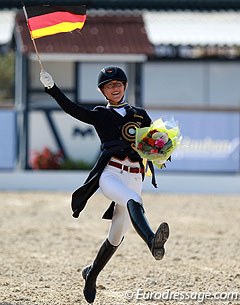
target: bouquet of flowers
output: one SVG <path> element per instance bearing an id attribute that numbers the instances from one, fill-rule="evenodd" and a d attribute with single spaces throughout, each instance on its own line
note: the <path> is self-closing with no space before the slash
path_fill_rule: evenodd
<path id="1" fill-rule="evenodd" d="M 136 149 L 140 156 L 149 160 L 153 161 L 153 164 L 162 169 L 164 163 L 167 161 L 173 152 L 180 143 L 182 138 L 179 127 L 177 122 L 173 119 L 169 121 L 164 121 L 161 119 L 157 119 L 150 127 L 140 128 L 136 128 L 136 139 L 135 141 Z"/>

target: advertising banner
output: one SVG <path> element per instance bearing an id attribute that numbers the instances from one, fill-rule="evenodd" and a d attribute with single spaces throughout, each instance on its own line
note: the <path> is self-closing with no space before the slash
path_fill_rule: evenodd
<path id="1" fill-rule="evenodd" d="M 167 162 L 167 171 L 190 172 L 209 172 L 228 173 L 239 172 L 240 156 L 240 147 L 239 143 L 240 135 L 240 117 L 239 113 L 229 112 L 185 111 L 159 111 L 147 110 L 153 121 L 159 118 L 167 120 L 174 118 L 179 124 L 183 138 L 182 143 L 172 155 L 172 162 Z M 75 120 L 61 112 L 54 112 L 52 116 L 53 121 L 62 143 L 69 157 L 74 160 L 83 160 L 87 162 L 94 163 L 99 153 L 100 143 L 93 127 Z M 45 146 L 55 151 L 58 149 L 49 125 L 45 119 L 44 115 L 37 112 L 32 112 L 30 117 L 29 148 L 30 157 L 33 151 L 41 151 Z M 41 133 L 39 133 L 39 126 L 41 126 Z"/>
<path id="2" fill-rule="evenodd" d="M 15 165 L 16 157 L 16 118 L 15 111 L 11 110 L 0 110 L 0 170 L 4 169 L 6 170 L 10 169 L 14 169 Z"/>
<path id="3" fill-rule="evenodd" d="M 93 126 L 78 121 L 67 115 L 61 111 L 54 111 L 51 116 L 52 122 L 56 129 L 56 132 L 69 158 L 76 161 L 79 160 L 93 164 L 94 164 L 100 152 L 100 142 L 94 129 Z M 45 147 L 55 153 L 59 151 L 56 140 L 51 126 L 47 120 L 44 112 L 36 111 L 32 111 L 29 117 L 29 158 L 30 164 L 36 152 L 42 152 Z M 38 131 L 41 126 L 41 132 Z"/>
<path id="4" fill-rule="evenodd" d="M 161 117 L 169 121 L 173 117 L 179 124 L 183 138 L 182 143 L 172 155 L 172 162 L 167 162 L 167 171 L 179 171 L 184 172 L 188 171 L 201 172 L 239 172 L 240 154 L 240 117 L 239 113 L 229 112 L 212 112 L 202 111 L 198 112 L 194 111 L 174 111 L 168 112 L 152 111 L 148 111 L 152 119 L 155 120 Z"/>

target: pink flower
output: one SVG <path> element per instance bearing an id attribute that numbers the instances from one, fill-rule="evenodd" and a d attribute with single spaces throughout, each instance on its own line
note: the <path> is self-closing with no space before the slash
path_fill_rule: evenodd
<path id="1" fill-rule="evenodd" d="M 161 138 L 155 141 L 155 146 L 157 146 L 159 148 L 163 148 L 165 144 L 164 140 Z"/>
<path id="2" fill-rule="evenodd" d="M 151 149 L 150 152 L 151 154 L 155 154 L 158 153 L 158 149 Z"/>

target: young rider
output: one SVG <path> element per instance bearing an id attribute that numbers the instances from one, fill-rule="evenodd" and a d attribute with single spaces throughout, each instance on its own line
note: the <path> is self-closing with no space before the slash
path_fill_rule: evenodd
<path id="1" fill-rule="evenodd" d="M 101 153 L 95 165 L 91 171 L 83 186 L 82 186 L 72 194 L 72 203 L 73 217 L 78 217 L 80 213 L 86 205 L 88 199 L 100 188 L 103 194 L 113 202 L 105 213 L 103 218 L 111 220 L 108 236 L 100 248 L 92 264 L 84 268 L 82 274 L 85 281 L 84 292 L 85 299 L 90 303 L 93 303 L 96 295 L 96 283 L 97 277 L 120 245 L 131 223 L 140 237 L 145 241 L 153 256 L 157 260 L 163 259 L 164 253 L 164 244 L 168 238 L 169 234 L 169 228 L 167 223 L 162 223 L 154 233 L 150 227 L 145 215 L 141 193 L 145 169 L 141 158 L 134 148 L 135 136 L 135 129 L 150 126 L 151 120 L 146 111 L 142 108 L 130 106 L 125 99 L 125 92 L 127 88 L 127 77 L 124 71 L 120 67 L 110 66 L 102 69 L 99 74 L 98 79 L 98 88 L 105 98 L 107 102 L 107 106 L 98 106 L 91 110 L 85 108 L 69 100 L 54 82 L 52 76 L 45 71 L 41 71 L 40 75 L 40 79 L 45 87 L 45 91 L 52 96 L 64 111 L 80 121 L 93 125 L 101 141 Z M 149 161 L 150 168 L 153 169 Z M 152 183 L 155 184 L 154 178 Z"/>

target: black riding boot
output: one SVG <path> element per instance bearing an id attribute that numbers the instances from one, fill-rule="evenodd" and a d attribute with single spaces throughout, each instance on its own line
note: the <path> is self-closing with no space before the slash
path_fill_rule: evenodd
<path id="1" fill-rule="evenodd" d="M 114 246 L 106 239 L 99 250 L 97 255 L 94 261 L 91 265 L 85 267 L 82 272 L 83 279 L 85 280 L 85 285 L 83 290 L 85 298 L 88 303 L 93 303 L 95 299 L 96 293 L 96 283 L 97 277 L 101 271 L 105 266 L 115 252 L 117 250 L 118 246 Z"/>
<path id="2" fill-rule="evenodd" d="M 165 254 L 164 244 L 167 240 L 169 236 L 169 227 L 167 223 L 162 223 L 158 228 L 155 234 L 151 229 L 147 220 L 145 214 L 143 207 L 140 203 L 135 201 L 132 199 L 127 202 L 127 206 L 132 223 L 136 231 L 145 242 L 148 246 L 153 255 L 156 260 L 161 260 Z"/>

